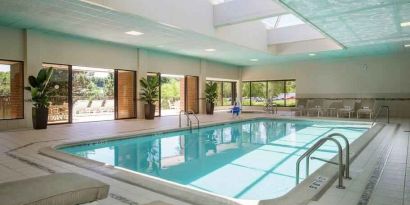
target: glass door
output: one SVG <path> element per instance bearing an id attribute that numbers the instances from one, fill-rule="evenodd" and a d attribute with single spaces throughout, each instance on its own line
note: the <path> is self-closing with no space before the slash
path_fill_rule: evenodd
<path id="1" fill-rule="evenodd" d="M 85 122 L 94 121 L 113 120 L 115 119 L 114 82 L 114 70 L 110 69 L 94 68 L 74 66 L 72 68 L 72 98 L 73 106 L 72 112 L 73 118 L 73 122 Z"/>
<path id="2" fill-rule="evenodd" d="M 161 116 L 163 116 L 178 115 L 180 111 L 183 106 L 183 102 L 181 100 L 183 99 L 184 91 L 184 85 L 183 87 L 184 80 L 184 76 L 174 75 L 161 74 L 161 82 L 160 86 L 161 94 L 160 100 L 161 108 L 160 106 L 161 112 Z"/>
<path id="3" fill-rule="evenodd" d="M 136 117 L 136 71 L 120 70 L 115 70 L 115 76 L 114 74 L 115 84 L 115 119 L 127 119 Z"/>

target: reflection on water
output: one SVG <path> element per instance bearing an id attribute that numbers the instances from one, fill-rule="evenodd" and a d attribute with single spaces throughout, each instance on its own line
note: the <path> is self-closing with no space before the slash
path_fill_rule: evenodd
<path id="1" fill-rule="evenodd" d="M 278 197 L 288 192 L 295 185 L 295 160 L 319 139 L 336 132 L 345 134 L 351 142 L 368 129 L 368 125 L 335 124 L 326 122 L 290 121 L 256 120 L 204 128 L 198 130 L 167 133 L 152 136 L 113 141 L 102 144 L 69 147 L 62 149 L 66 152 L 158 177 L 182 184 L 224 195 L 237 198 L 250 199 L 262 199 Z M 332 143 L 326 144 L 315 154 L 323 158 L 330 158 L 334 156 L 336 148 Z M 311 161 L 311 173 L 323 164 L 318 161 Z"/>

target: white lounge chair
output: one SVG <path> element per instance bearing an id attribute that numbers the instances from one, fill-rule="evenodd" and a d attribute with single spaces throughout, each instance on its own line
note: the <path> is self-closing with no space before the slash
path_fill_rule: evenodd
<path id="1" fill-rule="evenodd" d="M 316 113 L 318 117 L 322 114 L 322 116 L 324 112 L 323 109 L 323 100 L 321 99 L 316 99 L 309 102 L 308 100 L 309 105 L 309 109 L 308 107 L 306 111 L 308 117 L 311 112 Z"/>
<path id="2" fill-rule="evenodd" d="M 291 109 L 292 112 L 294 112 L 295 117 L 298 112 L 299 114 L 299 116 L 303 116 L 304 113 L 306 109 L 307 100 L 303 99 L 299 100 L 298 98 L 296 101 L 296 107 L 292 108 Z"/>
<path id="3" fill-rule="evenodd" d="M 369 116 L 369 117 L 371 120 L 374 114 L 375 100 L 365 99 L 367 100 L 362 100 L 360 109 L 357 110 L 357 118 L 364 114 Z"/>
<path id="4" fill-rule="evenodd" d="M 356 104 L 355 100 L 343 100 L 343 107 L 337 110 L 337 117 L 342 116 L 340 115 L 348 114 L 349 119 L 351 116 L 355 111 L 355 102 Z"/>
<path id="5" fill-rule="evenodd" d="M 115 105 L 114 100 L 106 100 L 104 104 L 104 106 L 102 110 L 105 112 L 114 112 L 114 109 Z"/>
<path id="6" fill-rule="evenodd" d="M 77 114 L 86 113 L 88 108 L 89 102 L 88 100 L 78 100 L 74 103 L 73 108 L 73 110 L 75 114 Z"/>
<path id="7" fill-rule="evenodd" d="M 98 113 L 102 112 L 102 108 L 103 106 L 104 100 L 95 100 L 91 101 L 91 104 L 89 108 L 88 107 L 89 113 Z"/>
<path id="8" fill-rule="evenodd" d="M 108 196 L 109 189 L 109 185 L 92 178 L 73 173 L 58 173 L 50 175 L 32 178 L 16 181 L 8 182 L 0 184 L 0 203 L 6 205 L 74 205 L 88 203 L 103 199 Z"/>

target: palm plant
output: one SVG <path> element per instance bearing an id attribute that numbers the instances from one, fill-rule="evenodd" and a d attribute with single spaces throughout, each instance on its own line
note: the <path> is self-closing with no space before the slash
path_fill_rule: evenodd
<path id="1" fill-rule="evenodd" d="M 35 108 L 48 108 L 50 104 L 49 95 L 50 89 L 48 85 L 53 72 L 53 68 L 49 68 L 45 69 L 41 69 L 38 73 L 37 77 L 31 76 L 28 77 L 28 82 L 29 80 L 30 87 L 25 87 L 25 89 L 31 92 L 31 99 Z"/>
<path id="2" fill-rule="evenodd" d="M 152 77 L 148 78 L 143 78 L 140 80 L 141 90 L 140 99 L 146 102 L 151 105 L 155 103 L 155 102 L 159 100 L 159 82 L 157 77 Z"/>
<path id="3" fill-rule="evenodd" d="M 140 81 L 141 89 L 140 98 L 141 100 L 146 102 L 145 107 L 144 105 L 145 113 L 145 118 L 148 119 L 154 119 L 155 111 L 155 105 L 154 103 L 159 100 L 159 82 L 158 77 L 151 77 L 149 78 L 142 78 Z"/>
<path id="4" fill-rule="evenodd" d="M 205 92 L 205 98 L 207 103 L 215 103 L 215 102 L 217 98 L 217 83 L 212 81 L 208 81 L 210 82 L 206 83 Z"/>
<path id="5" fill-rule="evenodd" d="M 210 82 L 206 83 L 205 90 L 206 109 L 206 113 L 209 114 L 213 114 L 214 108 L 214 104 L 218 96 L 217 93 L 217 83 L 212 81 L 208 81 Z"/>
<path id="6" fill-rule="evenodd" d="M 50 79 L 53 73 L 53 68 L 50 68 L 45 69 L 41 69 L 38 73 L 37 77 L 29 76 L 28 80 L 31 87 L 25 87 L 26 90 L 30 91 L 31 95 L 31 101 L 33 102 L 32 115 L 33 129 L 46 129 L 48 122 L 48 107 L 50 106 L 50 102 L 49 95 L 51 94 L 51 90 L 49 86 Z"/>

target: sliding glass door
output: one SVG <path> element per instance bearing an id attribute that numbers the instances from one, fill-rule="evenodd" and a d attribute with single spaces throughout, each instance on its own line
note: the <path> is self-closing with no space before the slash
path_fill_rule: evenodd
<path id="1" fill-rule="evenodd" d="M 116 119 L 127 119 L 136 117 L 136 71 L 120 70 L 115 70 L 115 101 Z"/>
<path id="2" fill-rule="evenodd" d="M 160 84 L 161 96 L 160 100 L 161 108 L 160 106 L 161 112 L 161 116 L 178 115 L 180 111 L 184 104 L 181 100 L 182 99 L 183 99 L 184 92 L 183 88 L 185 87 L 183 85 L 184 81 L 184 76 L 174 75 L 161 74 L 161 86 Z"/>

